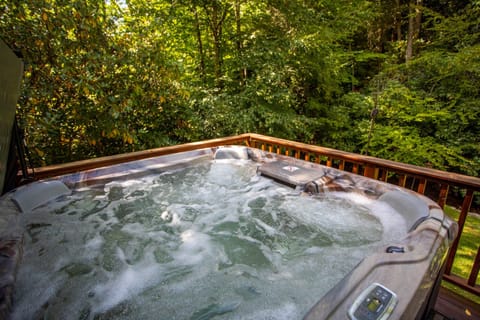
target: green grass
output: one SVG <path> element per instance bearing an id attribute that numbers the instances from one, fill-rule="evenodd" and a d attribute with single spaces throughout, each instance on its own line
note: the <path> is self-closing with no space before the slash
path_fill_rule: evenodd
<path id="1" fill-rule="evenodd" d="M 468 279 L 480 242 L 480 216 L 475 214 L 469 214 L 466 220 L 457 251 L 451 273 L 462 277 Z M 441 285 L 473 301 L 478 304 L 480 304 L 480 297 L 465 291 L 457 287 L 450 283 L 443 281 Z M 444 212 L 456 221 L 458 221 L 459 211 L 445 205 Z M 480 279 L 477 279 L 477 284 L 480 284 Z"/>

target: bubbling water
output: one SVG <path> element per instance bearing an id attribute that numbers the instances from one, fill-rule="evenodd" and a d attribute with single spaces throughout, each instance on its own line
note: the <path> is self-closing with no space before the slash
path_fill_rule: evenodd
<path id="1" fill-rule="evenodd" d="M 233 319 L 300 319 L 308 309 L 375 248 L 405 234 L 404 222 L 400 216 L 385 204 L 357 196 L 348 198 L 341 194 L 318 196 L 301 196 L 299 192 L 257 175 L 255 164 L 247 161 L 216 161 L 165 173 L 81 189 L 68 196 L 35 210 L 28 216 L 24 255 L 17 279 L 16 305 L 12 319 L 43 317 L 49 318 L 90 319 L 207 319 L 215 317 Z"/>

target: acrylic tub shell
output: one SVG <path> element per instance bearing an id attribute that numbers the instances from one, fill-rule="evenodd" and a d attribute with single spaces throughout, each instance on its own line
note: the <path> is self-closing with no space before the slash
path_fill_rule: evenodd
<path id="1" fill-rule="evenodd" d="M 457 232 L 457 225 L 446 216 L 436 203 L 423 196 L 402 188 L 331 168 L 283 156 L 244 147 L 229 146 L 223 147 L 202 149 L 141 160 L 80 172 L 30 184 L 8 193 L 0 198 L 0 206 L 2 210 L 0 217 L 0 276 L 1 294 L 0 318 L 6 318 L 12 306 L 12 298 L 15 282 L 15 274 L 21 259 L 22 251 L 23 228 L 20 217 L 36 207 L 60 195 L 69 194 L 71 189 L 90 184 L 124 178 L 185 166 L 200 159 L 235 159 L 241 161 L 249 159 L 258 162 L 258 173 L 293 187 L 300 188 L 307 193 L 319 193 L 331 191 L 356 192 L 387 203 L 403 215 L 410 231 L 405 238 L 381 248 L 360 262 L 357 267 L 316 303 L 306 315 L 304 319 L 346 319 L 348 310 L 358 296 L 373 283 L 380 283 L 398 295 L 398 302 L 389 319 L 410 319 L 421 318 L 428 308 L 435 287 L 441 276 L 442 266 L 449 247 Z"/>

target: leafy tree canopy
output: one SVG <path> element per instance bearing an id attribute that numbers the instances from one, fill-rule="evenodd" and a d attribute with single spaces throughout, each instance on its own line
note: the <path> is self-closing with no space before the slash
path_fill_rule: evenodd
<path id="1" fill-rule="evenodd" d="M 479 1 L 381 0 L 260 1 L 252 0 L 154 0 L 101 1 L 93 0 L 28 0 L 24 1 L 0 0 L 0 35 L 7 44 L 22 55 L 26 64 L 23 91 L 17 113 L 27 133 L 27 140 L 37 165 L 57 163 L 245 132 L 257 132 L 406 162 L 476 175 L 480 172 L 479 110 L 480 50 L 480 5 Z M 379 113 L 373 120 L 370 116 L 374 107 Z"/>

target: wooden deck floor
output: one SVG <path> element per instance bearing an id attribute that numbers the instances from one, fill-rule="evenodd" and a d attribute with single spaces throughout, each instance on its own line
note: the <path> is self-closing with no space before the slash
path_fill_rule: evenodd
<path id="1" fill-rule="evenodd" d="M 471 301 L 460 296 L 449 290 L 442 287 L 440 290 L 435 306 L 435 315 L 432 320 L 480 320 L 480 305 L 476 304 Z"/>

